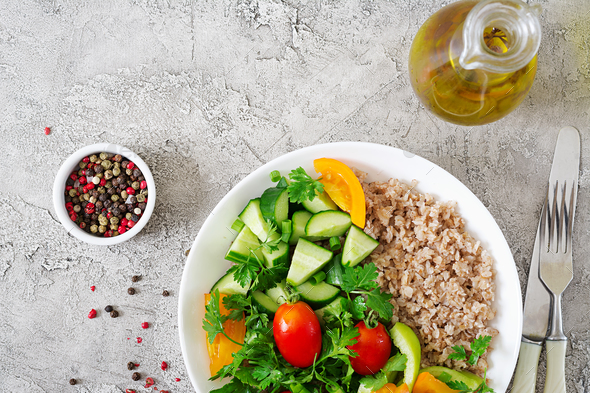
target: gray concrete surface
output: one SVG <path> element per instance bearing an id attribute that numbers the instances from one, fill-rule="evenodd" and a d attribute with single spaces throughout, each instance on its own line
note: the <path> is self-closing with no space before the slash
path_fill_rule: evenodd
<path id="1" fill-rule="evenodd" d="M 378 142 L 410 151 L 429 159 L 459 178 L 482 200 L 499 223 L 513 251 L 522 284 L 526 278 L 535 230 L 558 130 L 566 124 L 581 130 L 583 151 L 575 237 L 575 277 L 564 298 L 565 326 L 570 339 L 566 360 L 568 392 L 590 392 L 590 267 L 589 172 L 590 134 L 590 3 L 585 0 L 542 0 L 543 39 L 536 82 L 523 104 L 511 115 L 492 125 L 470 128 L 445 123 L 424 110 L 412 92 L 408 78 L 407 57 L 414 34 L 431 13 L 450 1 L 428 0 L 358 1 L 290 1 L 68 0 L 3 0 L 0 6 L 0 392 L 118 392 L 143 385 L 133 381 L 125 363 L 137 361 L 142 378 L 153 376 L 158 388 L 176 392 L 191 391 L 179 347 L 177 316 L 178 291 L 185 255 L 206 217 L 225 193 L 259 165 L 290 151 L 318 143 L 348 140 Z M 154 171 L 159 197 L 151 221 L 139 236 L 123 244 L 106 248 L 87 245 L 68 235 L 56 220 L 51 197 L 53 178 L 66 156 L 84 145 L 106 141 L 122 144 L 139 153 Z M 135 296 L 126 295 L 132 274 L 142 274 Z M 121 312 L 115 320 L 101 310 L 110 303 Z M 100 311 L 94 321 L 85 317 L 92 307 Z M 162 360 L 170 364 L 166 373 L 159 370 Z M 79 385 L 68 386 L 69 378 L 79 379 Z M 152 326 L 145 331 L 139 325 L 145 320 Z M 163 288 L 172 292 L 168 299 L 161 295 Z M 48 137 L 42 131 L 47 125 L 53 130 Z M 545 375 L 542 362 L 539 380 Z"/>

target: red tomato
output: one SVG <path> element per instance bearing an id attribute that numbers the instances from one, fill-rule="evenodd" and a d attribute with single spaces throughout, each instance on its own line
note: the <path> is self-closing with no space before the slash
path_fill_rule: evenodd
<path id="1" fill-rule="evenodd" d="M 351 364 L 355 372 L 362 375 L 371 375 L 379 371 L 385 365 L 389 358 L 391 350 L 392 341 L 383 324 L 379 323 L 377 327 L 370 329 L 365 325 L 364 321 L 360 321 L 355 327 L 359 329 L 359 336 L 356 337 L 357 343 L 346 348 L 353 350 L 357 353 L 357 357 L 350 357 Z"/>
<path id="2" fill-rule="evenodd" d="M 318 319 L 316 315 L 309 305 L 300 301 L 294 304 L 289 304 L 285 303 L 279 307 L 274 317 L 273 324 L 273 332 L 274 338 L 280 353 L 291 365 L 302 368 L 311 366 L 314 362 L 314 358 L 320 354 L 322 346 L 321 328 Z"/>

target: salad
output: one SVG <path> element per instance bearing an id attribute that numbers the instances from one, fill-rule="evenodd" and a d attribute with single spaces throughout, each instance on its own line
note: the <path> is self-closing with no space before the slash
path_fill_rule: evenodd
<path id="1" fill-rule="evenodd" d="M 400 322 L 391 325 L 394 310 L 390 300 L 392 295 L 383 291 L 375 281 L 378 276 L 376 265 L 363 261 L 380 243 L 363 231 L 365 223 L 365 199 L 362 186 L 353 171 L 340 161 L 328 158 L 314 160 L 314 168 L 321 176 L 316 180 L 299 167 L 285 177 L 275 170 L 269 175 L 276 185 L 265 190 L 260 197 L 250 200 L 231 227 L 238 233 L 224 258 L 234 263 L 205 296 L 206 312 L 203 321 L 210 363 L 211 380 L 223 379 L 228 383 L 212 392 L 370 393 L 492 392 L 485 379 L 470 373 L 437 366 L 420 370 L 421 348 L 419 339 L 411 328 Z M 455 346 L 450 357 L 475 363 L 488 347 L 492 337 L 483 336 L 476 339 L 469 348 Z"/>

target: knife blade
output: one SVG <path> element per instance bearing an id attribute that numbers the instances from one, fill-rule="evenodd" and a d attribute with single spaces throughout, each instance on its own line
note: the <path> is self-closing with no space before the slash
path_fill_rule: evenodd
<path id="1" fill-rule="evenodd" d="M 520 353 L 513 385 L 514 392 L 534 393 L 536 381 L 538 363 L 543 343 L 548 331 L 550 308 L 550 296 L 539 277 L 539 250 L 541 219 L 540 217 L 530 265 L 524 307 L 524 312 L 522 338 Z M 560 132 L 557 141 L 549 180 L 549 184 L 553 184 L 557 179 L 562 178 L 571 172 L 571 168 L 577 157 L 579 169 L 580 144 L 579 135 L 576 129 L 572 127 L 565 127 Z"/>

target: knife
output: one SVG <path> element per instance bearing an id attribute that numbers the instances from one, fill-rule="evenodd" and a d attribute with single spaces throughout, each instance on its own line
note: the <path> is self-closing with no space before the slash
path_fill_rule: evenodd
<path id="1" fill-rule="evenodd" d="M 550 308 L 550 295 L 542 283 L 539 276 L 539 254 L 541 218 L 540 218 L 530 265 L 524 307 L 524 312 L 522 338 L 519 357 L 512 390 L 519 393 L 534 393 L 536 384 L 538 363 L 543 343 L 548 331 Z M 560 132 L 555 150 L 549 184 L 553 184 L 563 171 L 563 163 L 567 162 L 576 157 L 579 163 L 580 149 L 580 143 L 579 134 L 574 127 L 565 127 Z M 578 164 L 576 171 L 580 170 Z"/>

